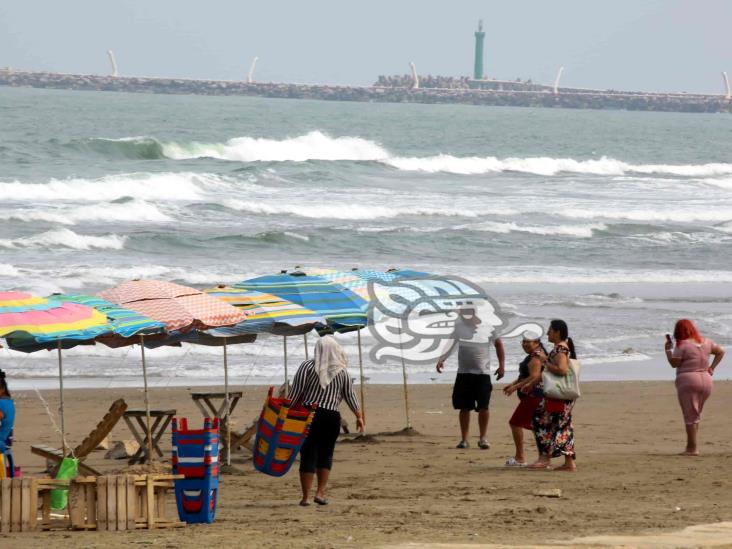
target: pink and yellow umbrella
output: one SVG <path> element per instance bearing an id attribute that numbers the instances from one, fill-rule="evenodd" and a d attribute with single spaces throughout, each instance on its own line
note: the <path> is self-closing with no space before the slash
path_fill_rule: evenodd
<path id="1" fill-rule="evenodd" d="M 76 303 L 65 302 L 61 300 L 44 298 L 21 292 L 0 292 L 0 337 L 5 338 L 10 348 L 25 352 L 56 348 L 58 352 L 61 431 L 63 452 L 66 453 L 65 434 L 62 349 L 89 342 L 112 331 L 106 315 L 91 307 Z"/>

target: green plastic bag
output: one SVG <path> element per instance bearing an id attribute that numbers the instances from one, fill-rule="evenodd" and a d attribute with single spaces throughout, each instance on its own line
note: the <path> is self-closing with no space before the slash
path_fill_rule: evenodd
<path id="1" fill-rule="evenodd" d="M 78 473 L 78 467 L 79 459 L 66 457 L 62 461 L 56 476 L 56 480 L 70 480 L 75 478 Z M 51 491 L 51 508 L 55 511 L 60 511 L 65 509 L 68 504 L 68 489 L 56 489 Z"/>

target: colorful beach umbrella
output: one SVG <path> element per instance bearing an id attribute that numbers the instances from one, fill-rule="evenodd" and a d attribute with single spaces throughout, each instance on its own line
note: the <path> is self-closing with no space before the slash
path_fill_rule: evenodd
<path id="1" fill-rule="evenodd" d="M 306 308 L 274 295 L 245 289 L 221 286 L 204 291 L 204 292 L 248 313 L 247 318 L 242 322 L 233 326 L 208 330 L 207 333 L 219 337 L 244 333 L 270 333 L 278 335 L 294 335 L 305 334 L 318 326 L 324 326 L 328 323 L 324 317 Z"/>
<path id="2" fill-rule="evenodd" d="M 319 268 L 299 268 L 308 275 L 318 276 L 335 283 L 339 284 L 356 293 L 366 301 L 370 303 L 374 296 L 386 298 L 390 294 L 400 296 L 406 299 L 412 299 L 415 287 L 420 288 L 420 279 L 435 276 L 429 273 L 410 269 L 391 269 L 384 271 L 369 269 L 353 269 L 349 271 L 340 271 L 335 269 Z M 357 333 L 357 338 L 359 358 L 360 384 L 361 401 L 365 411 L 365 378 L 363 370 L 363 355 L 360 328 Z M 402 358 L 403 387 L 407 422 L 407 427 L 411 426 L 408 400 L 408 382 L 405 362 Z M 400 280 L 411 279 L 410 285 L 405 287 L 391 286 L 387 289 L 379 284 L 387 284 Z M 379 310 L 371 307 L 367 311 L 373 317 L 368 320 L 379 321 Z"/>
<path id="3" fill-rule="evenodd" d="M 236 324 L 243 321 L 247 316 L 246 311 L 241 311 L 224 302 L 193 288 L 173 283 L 155 280 L 131 280 L 99 293 L 100 297 L 164 324 L 168 332 L 186 333 L 195 330 L 202 331 Z M 153 460 L 150 411 L 145 352 L 145 335 L 139 335 L 141 347 L 147 427 L 148 451 L 148 459 Z"/>
<path id="4" fill-rule="evenodd" d="M 368 304 L 365 299 L 341 285 L 327 280 L 318 276 L 309 276 L 297 273 L 256 277 L 237 283 L 233 287 L 268 293 L 292 302 L 326 318 L 330 327 L 335 331 L 343 332 L 358 329 L 366 325 Z"/>
<path id="5" fill-rule="evenodd" d="M 4 337 L 10 348 L 25 352 L 56 348 L 58 353 L 61 431 L 62 453 L 66 454 L 63 375 L 62 349 L 89 342 L 102 335 L 111 333 L 105 314 L 83 304 L 68 302 L 58 299 L 48 299 L 21 292 L 0 292 L 0 337 Z"/>
<path id="6" fill-rule="evenodd" d="M 93 308 L 77 303 L 72 303 L 57 299 L 48 299 L 21 292 L 0 292 L 0 337 L 6 338 L 10 347 L 16 350 L 31 352 L 41 349 L 56 348 L 60 342 L 62 348 L 68 348 L 93 339 L 110 331 L 107 322 L 107 317 Z"/>
<path id="7" fill-rule="evenodd" d="M 201 330 L 237 324 L 245 319 L 247 314 L 213 297 L 193 288 L 169 282 L 154 280 L 133 280 L 122 283 L 113 288 L 100 292 L 98 296 L 115 304 L 124 306 L 154 320 L 164 323 L 169 332 L 185 332 L 195 329 Z"/>
<path id="8" fill-rule="evenodd" d="M 159 321 L 154 320 L 130 309 L 124 308 L 97 296 L 78 294 L 54 294 L 48 299 L 60 300 L 67 303 L 76 303 L 93 308 L 107 317 L 109 333 L 100 335 L 97 340 L 111 347 L 116 347 L 130 344 L 132 338 L 139 335 L 150 336 L 158 334 L 164 334 L 166 330 L 166 325 Z"/>

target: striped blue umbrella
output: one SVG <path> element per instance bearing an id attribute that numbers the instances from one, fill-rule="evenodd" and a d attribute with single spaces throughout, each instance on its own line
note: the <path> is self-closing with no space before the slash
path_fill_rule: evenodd
<path id="1" fill-rule="evenodd" d="M 324 317 L 333 331 L 342 332 L 360 329 L 366 325 L 368 304 L 366 300 L 341 285 L 328 281 L 322 277 L 293 274 L 278 274 L 280 275 L 263 276 L 250 279 L 237 283 L 233 287 L 267 293 L 294 303 L 312 311 L 317 315 Z"/>

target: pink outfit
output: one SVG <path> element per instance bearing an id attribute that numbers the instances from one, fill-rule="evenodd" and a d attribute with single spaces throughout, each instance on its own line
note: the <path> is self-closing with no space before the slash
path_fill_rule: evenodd
<path id="1" fill-rule="evenodd" d="M 704 403 L 711 394 L 712 388 L 712 376 L 707 372 L 710 364 L 709 359 L 712 349 L 715 344 L 712 340 L 703 339 L 702 344 L 692 340 L 678 342 L 673 352 L 672 357 L 682 359 L 681 365 L 676 369 L 676 385 L 679 403 L 682 409 L 685 425 L 699 423 Z"/>

